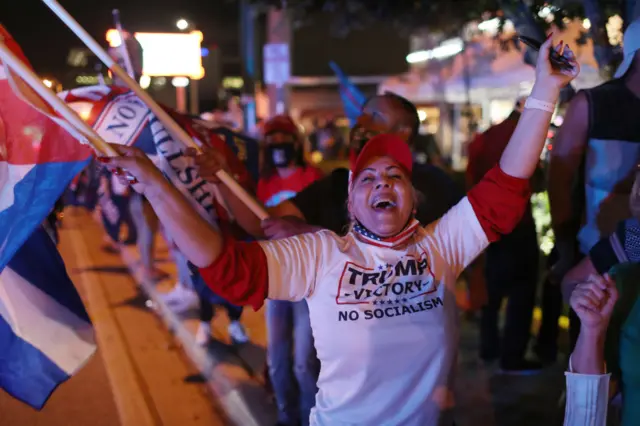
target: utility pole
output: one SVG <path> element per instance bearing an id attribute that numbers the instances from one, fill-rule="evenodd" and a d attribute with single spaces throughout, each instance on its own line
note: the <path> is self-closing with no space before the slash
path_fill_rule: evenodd
<path id="1" fill-rule="evenodd" d="M 256 123 L 256 110 L 255 83 L 258 78 L 258 69 L 256 57 L 256 46 L 255 15 L 253 8 L 248 0 L 240 0 L 240 36 L 242 64 L 243 90 L 242 103 L 244 107 L 244 113 L 243 126 L 244 132 L 250 134 L 254 132 Z"/>
<path id="2" fill-rule="evenodd" d="M 269 101 L 269 110 L 270 116 L 286 113 L 289 111 L 290 90 L 285 80 L 288 80 L 290 74 L 291 30 L 291 26 L 290 17 L 285 4 L 279 9 L 272 6 L 267 15 L 267 43 L 273 46 L 278 45 L 282 47 L 281 51 L 286 51 L 286 55 L 282 55 L 270 64 L 278 70 L 273 74 L 279 74 L 277 81 L 267 82 L 267 93 Z M 265 53 L 265 61 L 269 59 Z M 269 65 L 265 64 L 265 68 Z"/>

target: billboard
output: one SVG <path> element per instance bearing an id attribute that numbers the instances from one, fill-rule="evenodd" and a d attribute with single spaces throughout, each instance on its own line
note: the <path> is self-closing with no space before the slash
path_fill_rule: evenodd
<path id="1" fill-rule="evenodd" d="M 170 77 L 175 76 L 183 76 L 195 79 L 200 79 L 204 77 L 204 70 L 201 57 L 201 43 L 204 35 L 199 31 L 193 31 L 189 33 L 146 33 L 138 32 L 133 35 L 143 48 L 143 74 L 151 77 L 158 76 Z M 118 47 L 121 42 L 117 30 L 109 30 L 106 37 L 111 47 Z"/>

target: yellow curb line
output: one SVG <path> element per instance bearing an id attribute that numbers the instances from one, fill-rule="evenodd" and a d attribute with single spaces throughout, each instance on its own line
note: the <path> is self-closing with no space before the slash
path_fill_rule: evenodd
<path id="1" fill-rule="evenodd" d="M 155 426 L 156 423 L 138 381 L 132 361 L 127 354 L 126 345 L 113 316 L 103 288 L 103 282 L 98 273 L 94 272 L 86 272 L 77 276 L 76 282 L 82 286 L 87 302 L 87 308 L 95 330 L 96 338 L 111 387 L 120 420 L 122 426 Z M 75 229 L 69 229 L 64 232 L 69 235 L 70 244 L 79 264 L 84 268 L 91 264 L 84 238 L 81 232 Z"/>

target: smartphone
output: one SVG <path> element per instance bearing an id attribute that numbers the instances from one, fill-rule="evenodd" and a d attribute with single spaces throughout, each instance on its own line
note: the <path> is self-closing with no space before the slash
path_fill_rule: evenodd
<path id="1" fill-rule="evenodd" d="M 552 48 L 550 51 L 550 61 L 553 66 L 558 69 L 571 69 L 573 66 L 569 60 L 563 56 L 559 54 Z M 524 43 L 538 52 L 542 43 L 532 38 L 525 36 L 519 35 L 518 38 Z"/>

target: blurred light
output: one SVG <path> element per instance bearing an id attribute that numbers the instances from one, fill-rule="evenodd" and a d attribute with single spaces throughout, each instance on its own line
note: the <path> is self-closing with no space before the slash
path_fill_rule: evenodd
<path id="1" fill-rule="evenodd" d="M 201 120 L 210 121 L 212 122 L 215 121 L 215 115 L 211 112 L 205 112 L 200 115 Z"/>
<path id="2" fill-rule="evenodd" d="M 161 76 L 154 79 L 153 78 L 152 84 L 155 86 L 159 87 L 163 87 L 167 84 L 167 80 L 166 78 Z"/>
<path id="3" fill-rule="evenodd" d="M 185 76 L 195 79 L 201 79 L 205 73 L 202 66 L 201 43 L 204 35 L 199 31 L 194 31 L 187 33 L 135 33 L 136 40 L 141 44 L 143 53 L 143 73 L 152 77 L 157 76 Z"/>
<path id="4" fill-rule="evenodd" d="M 589 29 L 591 28 L 591 23 L 589 19 L 584 19 L 583 22 L 583 27 L 588 30 Z"/>
<path id="5" fill-rule="evenodd" d="M 478 25 L 478 29 L 482 31 L 496 31 L 498 28 L 500 23 L 500 19 L 498 18 L 494 18 L 489 20 L 484 21 L 479 24 Z"/>
<path id="6" fill-rule="evenodd" d="M 177 28 L 180 30 L 186 30 L 189 26 L 189 22 L 184 19 L 179 19 L 176 23 Z"/>
<path id="7" fill-rule="evenodd" d="M 47 79 L 43 79 L 42 81 L 45 86 L 49 88 L 52 88 L 53 84 L 53 82 L 52 81 Z"/>
<path id="8" fill-rule="evenodd" d="M 315 151 L 311 153 L 311 160 L 314 164 L 318 164 L 322 162 L 323 160 L 323 156 L 321 152 L 319 151 Z"/>
<path id="9" fill-rule="evenodd" d="M 428 161 L 428 156 L 426 153 L 422 152 L 419 152 L 415 154 L 415 158 L 414 159 L 415 163 L 422 164 L 426 164 Z"/>
<path id="10" fill-rule="evenodd" d="M 150 85 L 151 81 L 151 77 L 147 75 L 142 75 L 140 78 L 140 83 L 139 81 L 140 86 L 144 89 L 147 89 Z"/>
<path id="11" fill-rule="evenodd" d="M 119 46 L 122 42 L 120 35 L 118 31 L 114 29 L 111 29 L 107 31 L 106 35 L 106 39 L 109 44 L 110 47 L 114 48 Z"/>
<path id="12" fill-rule="evenodd" d="M 89 102 L 72 102 L 67 105 L 76 112 L 82 120 L 87 121 L 90 117 L 93 104 Z"/>
<path id="13" fill-rule="evenodd" d="M 569 326 L 569 319 L 566 315 L 561 315 L 558 319 L 558 326 L 563 329 L 567 330 Z M 539 307 L 535 307 L 537 308 L 534 308 L 533 317 L 534 321 L 538 322 L 542 321 L 542 311 Z"/>
<path id="14" fill-rule="evenodd" d="M 201 50 L 201 55 L 202 57 L 206 57 L 208 56 L 210 52 L 208 48 L 204 47 L 202 47 Z"/>
<path id="15" fill-rule="evenodd" d="M 545 19 L 551 15 L 552 14 L 552 10 L 550 6 L 545 6 L 545 7 L 541 9 L 538 13 L 538 16 L 543 19 Z"/>
<path id="16" fill-rule="evenodd" d="M 437 47 L 433 49 L 413 52 L 406 56 L 406 61 L 409 63 L 415 63 L 424 62 L 433 59 L 442 59 L 456 55 L 463 51 L 463 41 L 459 38 L 455 38 L 447 40 Z"/>
<path id="17" fill-rule="evenodd" d="M 186 77 L 174 77 L 172 80 L 172 85 L 175 87 L 187 87 L 189 84 L 189 79 Z"/>
<path id="18" fill-rule="evenodd" d="M 239 89 L 243 87 L 244 83 L 244 82 L 242 77 L 224 77 L 222 82 L 222 86 L 227 89 Z"/>
<path id="19" fill-rule="evenodd" d="M 82 85 L 96 85 L 100 83 L 99 79 L 97 75 L 77 75 L 75 79 L 75 83 Z"/>
<path id="20" fill-rule="evenodd" d="M 553 145 L 554 144 L 551 143 L 547 144 L 547 149 L 548 151 L 552 151 L 553 149 Z"/>
<path id="21" fill-rule="evenodd" d="M 606 28 L 608 35 L 610 44 L 613 46 L 617 46 L 622 44 L 623 38 L 623 34 L 622 30 L 623 22 L 622 18 L 618 15 L 614 15 L 609 18 L 606 24 Z"/>
<path id="22" fill-rule="evenodd" d="M 561 127 L 564 121 L 564 120 L 563 116 L 559 115 L 555 115 L 557 116 L 553 119 L 553 124 L 557 127 Z"/>
<path id="23" fill-rule="evenodd" d="M 422 122 L 426 120 L 427 116 L 427 112 L 421 109 L 419 109 L 418 112 L 418 116 L 420 121 Z"/>

